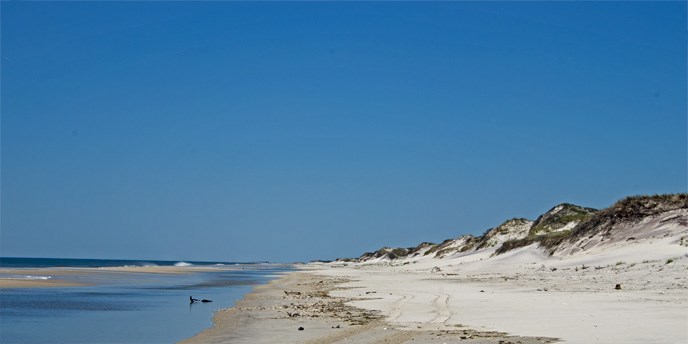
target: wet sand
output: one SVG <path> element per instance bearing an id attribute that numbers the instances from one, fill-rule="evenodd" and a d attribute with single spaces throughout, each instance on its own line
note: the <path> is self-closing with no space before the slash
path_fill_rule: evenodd
<path id="1" fill-rule="evenodd" d="M 135 266 L 131 267 L 82 268 L 0 268 L 0 288 L 17 288 L 66 287 L 85 286 L 93 284 L 74 281 L 71 279 L 102 275 L 115 276 L 119 274 L 143 273 L 150 274 L 183 274 L 199 272 L 208 272 L 224 270 L 235 270 L 238 268 L 225 266 L 221 267 L 192 266 L 188 267 L 166 266 L 146 266 L 140 267 Z M 31 276 L 24 279 L 20 276 Z"/>
<path id="2" fill-rule="evenodd" d="M 40 280 L 9 279 L 0 278 L 0 289 L 7 288 L 37 288 L 60 287 L 67 287 L 82 286 L 86 286 L 87 284 L 73 282 L 56 279 Z"/>

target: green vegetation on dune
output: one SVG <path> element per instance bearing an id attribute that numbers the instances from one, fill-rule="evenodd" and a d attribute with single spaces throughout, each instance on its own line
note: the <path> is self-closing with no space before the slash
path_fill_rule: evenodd
<path id="1" fill-rule="evenodd" d="M 472 249 L 474 245 L 476 250 L 482 249 L 483 248 L 492 247 L 499 243 L 492 239 L 497 236 L 502 235 L 516 234 L 521 232 L 514 232 L 518 227 L 526 225 L 533 222 L 525 218 L 513 218 L 506 221 L 500 225 L 494 228 L 487 230 L 482 236 L 478 238 L 480 241 L 470 246 Z"/>
<path id="2" fill-rule="evenodd" d="M 646 196 L 633 196 L 627 197 L 617 202 L 612 206 L 597 213 L 592 217 L 576 226 L 571 237 L 578 238 L 596 232 L 609 229 L 614 224 L 620 222 L 633 222 L 641 219 L 647 216 L 655 215 L 664 212 L 679 209 L 684 209 L 688 208 L 688 193 L 683 193 L 679 194 L 667 194 Z"/>
<path id="3" fill-rule="evenodd" d="M 396 248 L 387 254 L 387 257 L 390 259 L 396 259 L 400 258 L 405 257 L 409 254 L 409 250 L 404 248 Z"/>
<path id="4" fill-rule="evenodd" d="M 565 242 L 574 242 L 586 236 L 590 237 L 596 235 L 607 233 L 618 228 L 619 223 L 632 223 L 641 220 L 646 217 L 669 211 L 688 208 L 688 192 L 679 194 L 647 195 L 626 197 L 608 208 L 601 210 L 583 207 L 567 203 L 560 204 L 539 217 L 530 228 L 526 237 L 506 241 L 496 250 L 496 254 L 502 254 L 511 250 L 537 243 L 541 247 L 547 249 L 551 255 Z M 361 261 L 385 257 L 393 260 L 416 256 L 422 252 L 424 256 L 439 258 L 452 254 L 475 250 L 495 245 L 491 240 L 494 236 L 515 233 L 523 233 L 515 227 L 526 225 L 530 220 L 522 218 L 513 218 L 494 228 L 490 229 L 480 236 L 466 235 L 456 239 L 448 239 L 439 244 L 424 242 L 415 247 L 407 248 L 393 248 L 385 247 L 373 252 L 367 252 L 356 260 Z"/>
<path id="5" fill-rule="evenodd" d="M 384 247 L 376 251 L 372 252 L 367 252 L 362 255 L 356 260 L 361 261 L 371 260 L 372 259 L 385 257 L 393 260 L 398 259 L 409 257 L 416 255 L 421 251 L 429 247 L 436 247 L 437 245 L 431 242 L 423 242 L 415 247 L 403 248 L 396 248 Z"/>
<path id="6" fill-rule="evenodd" d="M 501 254 L 517 248 L 537 243 L 542 247 L 550 250 L 550 254 L 553 254 L 557 247 L 565 241 L 573 242 L 579 238 L 610 230 L 614 224 L 622 222 L 630 222 L 637 221 L 645 217 L 672 210 L 688 208 L 688 193 L 681 194 L 647 195 L 627 197 L 617 202 L 612 206 L 603 210 L 585 213 L 595 209 L 585 208 L 581 211 L 578 206 L 571 207 L 568 213 L 558 218 L 560 222 L 580 221 L 573 229 L 559 232 L 546 232 L 542 234 L 533 234 L 538 232 L 535 228 L 537 221 L 526 238 L 507 241 L 497 250 L 495 254 Z"/>
<path id="7" fill-rule="evenodd" d="M 445 239 L 441 244 L 437 245 L 436 245 L 424 253 L 426 256 L 437 252 L 446 248 L 453 243 L 454 240 L 452 239 Z"/>
<path id="8" fill-rule="evenodd" d="M 546 213 L 540 216 L 535 222 L 529 232 L 529 236 L 539 235 L 557 231 L 572 222 L 579 223 L 589 219 L 598 210 L 591 208 L 587 208 L 567 203 L 563 203 L 551 209 Z"/>
<path id="9" fill-rule="evenodd" d="M 496 254 L 498 255 L 520 247 L 524 247 L 538 242 L 540 246 L 546 248 L 551 249 L 558 245 L 570 236 L 572 230 L 565 230 L 567 231 L 554 232 L 538 235 L 531 235 L 525 238 L 506 241 L 497 249 Z M 554 253 L 550 250 L 550 254 Z"/>

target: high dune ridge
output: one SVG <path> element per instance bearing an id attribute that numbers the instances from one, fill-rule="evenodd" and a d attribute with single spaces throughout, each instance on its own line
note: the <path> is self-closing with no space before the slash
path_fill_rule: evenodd
<path id="1" fill-rule="evenodd" d="M 624 198 L 608 208 L 601 210 L 565 203 L 560 204 L 552 208 L 533 221 L 523 218 L 510 219 L 498 226 L 487 230 L 482 236 L 463 235 L 455 239 L 448 239 L 439 244 L 424 242 L 412 248 L 395 248 L 385 247 L 373 252 L 367 252 L 355 259 L 338 259 L 342 261 L 365 263 L 402 263 L 416 262 L 420 259 L 448 259 L 471 254 L 483 250 L 494 249 L 493 255 L 499 255 L 517 248 L 535 244 L 539 248 L 546 251 L 551 255 L 571 254 L 604 243 L 640 241 L 654 238 L 658 236 L 677 237 L 677 241 L 688 243 L 688 193 L 634 196 Z"/>

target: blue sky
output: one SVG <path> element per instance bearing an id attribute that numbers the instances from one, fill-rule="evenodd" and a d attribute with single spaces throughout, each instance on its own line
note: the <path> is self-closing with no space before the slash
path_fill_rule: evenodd
<path id="1" fill-rule="evenodd" d="M 422 241 L 437 241 L 467 233 L 479 234 L 511 217 L 536 217 L 561 201 L 602 208 L 627 195 L 685 192 L 687 171 L 686 104 L 686 2 L 349 3 L 123 2 L 2 2 L 2 207 L 1 256 L 19 256 L 244 261 L 256 260 L 291 261 L 353 256 L 383 246 L 412 246 Z"/>

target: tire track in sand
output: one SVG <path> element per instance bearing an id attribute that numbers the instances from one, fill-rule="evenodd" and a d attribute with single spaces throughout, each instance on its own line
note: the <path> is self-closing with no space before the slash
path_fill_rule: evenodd
<path id="1" fill-rule="evenodd" d="M 439 294 L 437 298 L 433 301 L 433 305 L 435 313 L 437 314 L 436 318 L 431 321 L 431 323 L 439 324 L 440 323 L 446 323 L 451 317 L 451 312 L 448 307 L 449 295 L 447 294 Z"/>
<path id="2" fill-rule="evenodd" d="M 392 322 L 400 317 L 402 313 L 402 309 L 404 305 L 414 298 L 414 296 L 410 294 L 404 294 L 401 299 L 394 303 L 392 307 L 392 309 L 388 317 L 388 322 Z"/>

